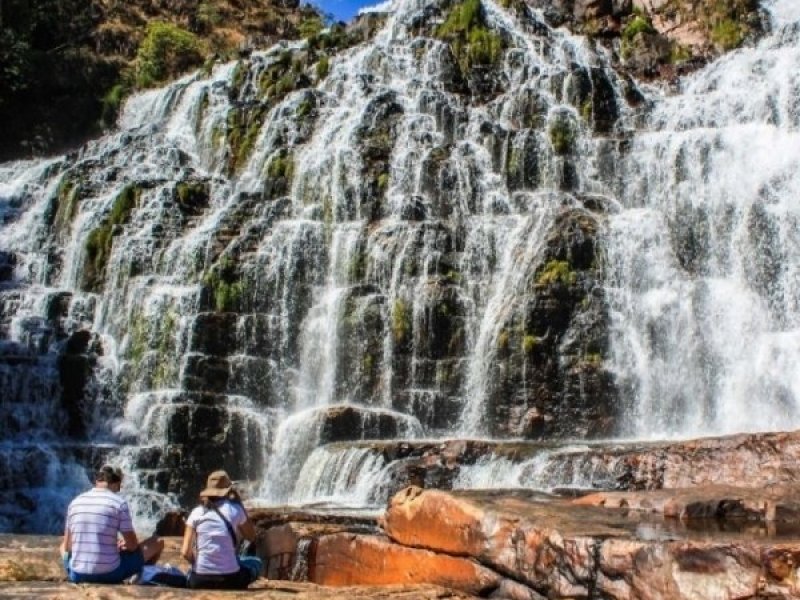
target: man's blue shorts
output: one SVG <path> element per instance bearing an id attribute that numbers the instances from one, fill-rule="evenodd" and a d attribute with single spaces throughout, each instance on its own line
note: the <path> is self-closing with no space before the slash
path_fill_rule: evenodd
<path id="1" fill-rule="evenodd" d="M 69 579 L 72 583 L 104 583 L 111 584 L 120 583 L 124 580 L 140 572 L 144 564 L 144 558 L 141 549 L 138 548 L 133 551 L 120 551 L 120 565 L 114 570 L 108 573 L 96 574 L 84 574 L 73 571 L 70 566 L 70 556 L 65 557 L 63 563 Z"/>

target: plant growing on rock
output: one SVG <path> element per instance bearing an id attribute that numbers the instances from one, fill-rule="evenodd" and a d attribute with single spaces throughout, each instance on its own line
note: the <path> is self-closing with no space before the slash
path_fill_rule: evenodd
<path id="1" fill-rule="evenodd" d="M 205 55 L 205 50 L 199 38 L 190 32 L 170 23 L 157 21 L 149 24 L 144 39 L 138 49 L 136 59 L 136 84 L 143 88 L 151 87 L 203 63 Z"/>
<path id="2" fill-rule="evenodd" d="M 239 308 L 244 290 L 244 285 L 240 278 L 237 266 L 233 258 L 229 256 L 223 256 L 204 278 L 203 282 L 209 291 L 214 309 L 218 312 L 234 312 Z"/>
<path id="3" fill-rule="evenodd" d="M 551 285 L 555 284 L 568 285 L 572 285 L 577 281 L 577 276 L 567 261 L 557 260 L 550 260 L 544 266 L 539 273 L 536 280 L 537 284 L 544 285 Z"/>
<path id="4" fill-rule="evenodd" d="M 411 328 L 411 310 L 408 302 L 398 297 L 394 302 L 392 308 L 392 331 L 395 342 L 401 344 L 407 341 Z"/>
<path id="5" fill-rule="evenodd" d="M 488 66 L 496 63 L 501 57 L 506 46 L 504 38 L 487 27 L 480 0 L 468 0 L 455 5 L 450 11 L 445 21 L 435 31 L 435 36 L 440 39 L 449 43 L 452 51 L 461 68 L 465 72 L 478 65 Z"/>
<path id="6" fill-rule="evenodd" d="M 83 276 L 83 288 L 89 291 L 99 291 L 104 282 L 107 263 L 110 256 L 116 227 L 126 223 L 137 203 L 141 192 L 137 186 L 132 184 L 124 187 L 114 200 L 109 215 L 102 220 L 100 225 L 89 234 L 85 246 L 87 259 Z"/>
<path id="7" fill-rule="evenodd" d="M 549 138 L 554 151 L 558 155 L 565 155 L 570 153 L 574 150 L 577 137 L 577 126 L 573 119 L 567 114 L 557 114 L 551 121 L 548 130 Z"/>

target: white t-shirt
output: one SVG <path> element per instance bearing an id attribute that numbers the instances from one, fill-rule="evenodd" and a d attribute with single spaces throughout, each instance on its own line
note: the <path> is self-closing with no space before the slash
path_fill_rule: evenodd
<path id="1" fill-rule="evenodd" d="M 196 534 L 196 560 L 193 570 L 199 574 L 230 574 L 239 571 L 239 566 L 234 543 L 225 524 L 216 511 L 210 508 L 206 509 L 202 505 L 195 508 L 189 516 L 186 523 L 194 529 Z M 246 513 L 240 505 L 227 500 L 217 501 L 216 507 L 225 517 L 233 528 L 234 532 L 238 536 L 238 527 L 247 521 Z"/>
<path id="2" fill-rule="evenodd" d="M 123 498 L 110 490 L 102 488 L 94 488 L 77 497 L 70 503 L 67 514 L 66 525 L 71 537 L 71 566 L 74 571 L 83 574 L 104 574 L 114 570 L 121 564 L 117 542 L 117 533 L 134 531 L 128 505 Z"/>

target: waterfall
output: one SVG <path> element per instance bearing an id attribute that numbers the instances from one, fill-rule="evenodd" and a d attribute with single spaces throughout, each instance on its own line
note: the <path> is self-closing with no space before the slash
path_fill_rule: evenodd
<path id="1" fill-rule="evenodd" d="M 148 527 L 168 508 L 192 503 L 208 471 L 223 467 L 264 503 L 332 504 L 376 508 L 392 486 L 389 460 L 368 446 L 375 441 L 462 437 L 567 440 L 567 448 L 549 450 L 522 464 L 490 456 L 460 470 L 457 487 L 587 487 L 614 479 L 582 458 L 572 439 L 621 437 L 655 438 L 797 427 L 800 422 L 800 294 L 800 240 L 798 234 L 799 16 L 792 0 L 771 3 L 776 30 L 756 46 L 733 52 L 681 81 L 677 93 L 640 89 L 614 72 L 608 50 L 550 25 L 536 10 L 482 0 L 481 25 L 499 50 L 489 58 L 461 54 L 437 33 L 452 7 L 441 0 L 394 0 L 374 38 L 341 48 L 324 64 L 307 42 L 286 42 L 127 98 L 116 130 L 63 157 L 0 164 L 0 482 L 0 530 L 58 530 L 60 517 L 40 519 L 48 502 L 57 516 L 103 460 L 130 472 L 125 485 L 140 527 Z M 628 104 L 635 91 L 647 101 Z"/>
<path id="2" fill-rule="evenodd" d="M 684 80 L 678 94 L 659 99 L 625 160 L 619 196 L 624 208 L 609 219 L 607 250 L 612 271 L 609 286 L 613 318 L 613 370 L 625 389 L 629 410 L 625 424 L 627 434 L 637 437 L 677 437 L 792 428 L 800 422 L 800 378 L 794 366 L 800 358 L 800 265 L 797 252 L 800 242 L 800 210 L 795 199 L 800 191 L 800 99 L 797 72 L 800 62 L 796 10 L 787 3 L 776 3 L 778 29 L 756 47 L 739 49 Z"/>

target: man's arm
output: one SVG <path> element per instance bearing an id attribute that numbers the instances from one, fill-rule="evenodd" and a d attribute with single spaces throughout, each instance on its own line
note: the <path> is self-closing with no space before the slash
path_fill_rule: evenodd
<path id="1" fill-rule="evenodd" d="M 121 534 L 123 539 L 120 545 L 120 550 L 131 551 L 136 550 L 139 545 L 138 539 L 134 531 L 122 531 Z"/>
<path id="2" fill-rule="evenodd" d="M 68 527 L 65 527 L 64 535 L 62 541 L 60 545 L 60 551 L 62 555 L 71 552 L 71 535 Z"/>

